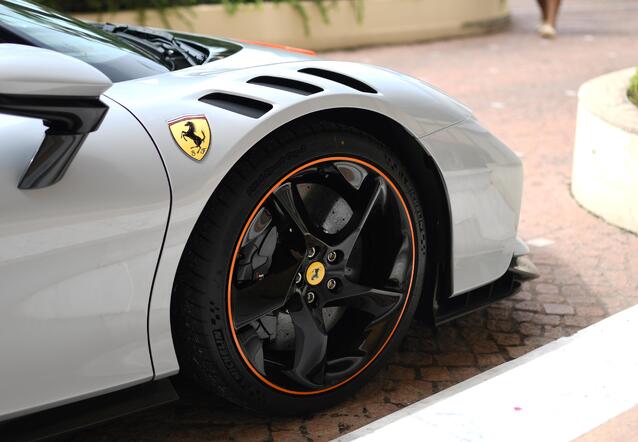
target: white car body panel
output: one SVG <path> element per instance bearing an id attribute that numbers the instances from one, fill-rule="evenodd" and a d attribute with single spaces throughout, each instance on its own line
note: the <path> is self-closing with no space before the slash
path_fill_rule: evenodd
<path id="1" fill-rule="evenodd" d="M 285 123 L 314 112 L 327 109 L 355 107 L 380 113 L 398 122 L 423 144 L 438 165 L 446 181 L 452 213 L 453 231 L 454 294 L 460 294 L 498 278 L 506 271 L 513 255 L 521 192 L 521 162 L 516 156 L 471 118 L 469 110 L 437 90 L 418 81 L 382 68 L 350 63 L 314 60 L 250 67 L 242 59 L 253 54 L 241 52 L 221 62 L 154 77 L 114 85 L 106 94 L 133 112 L 153 136 L 166 164 L 173 189 L 172 215 L 152 297 L 149 318 L 149 338 L 157 378 L 173 374 L 179 371 L 170 330 L 170 296 L 175 274 L 183 248 L 198 217 L 211 194 L 235 162 L 260 140 Z M 191 162 L 176 146 L 167 128 L 168 120 L 188 114 L 205 114 L 211 125 L 212 137 L 210 152 L 202 163 Z M 196 100 L 212 92 L 224 92 L 256 99 L 273 104 L 274 108 L 258 121 Z M 247 83 L 251 79 L 261 75 L 279 76 L 304 81 L 322 87 L 325 91 L 310 97 Z M 362 79 L 380 93 L 366 94 L 334 82 L 297 72 L 303 67 L 319 67 Z"/>
<path id="2" fill-rule="evenodd" d="M 0 202 L 0 279 L 2 286 L 0 301 L 0 353 L 11 356 L 0 365 L 0 420 L 178 372 L 179 368 L 171 335 L 170 302 L 175 273 L 186 242 L 206 202 L 230 169 L 248 150 L 278 127 L 313 112 L 339 108 L 360 108 L 383 115 L 402 125 L 434 159 L 445 182 L 452 218 L 453 296 L 496 280 L 506 272 L 515 250 L 521 250 L 516 235 L 522 189 L 522 167 L 519 158 L 478 124 L 466 107 L 439 91 L 415 79 L 382 68 L 343 62 L 332 62 L 248 45 L 237 54 L 217 62 L 165 74 L 114 84 L 101 99 L 111 107 L 99 131 L 90 134 L 63 180 L 47 189 L 20 191 L 15 185 L 42 138 L 43 128 L 39 121 L 0 115 L 0 137 L 16 141 L 0 147 Z M 181 116 L 205 114 L 211 126 L 212 137 L 209 154 L 199 163 L 187 157 L 171 137 L 167 122 Z M 272 104 L 273 109 L 257 120 L 197 101 L 212 92 L 223 92 L 256 99 Z M 245 82 L 263 74 L 308 82 L 325 90 L 307 97 Z M 369 95 L 332 81 L 297 72 L 304 67 L 318 67 L 353 76 L 379 91 Z"/>
<path id="3" fill-rule="evenodd" d="M 44 127 L 39 120 L 0 115 L 0 132 L 3 142 L 0 148 L 0 355 L 0 420 L 151 379 L 153 374 L 147 339 L 147 321 L 148 299 L 168 217 L 170 193 L 165 172 L 155 146 L 139 123 L 124 109 L 110 100 L 102 99 L 111 107 L 98 132 L 90 134 L 63 180 L 51 187 L 34 190 L 17 189 L 18 179 L 43 138 Z"/>
<path id="4" fill-rule="evenodd" d="M 500 277 L 508 269 L 517 241 L 516 235 L 520 212 L 523 178 L 521 161 L 515 154 L 473 119 L 468 120 L 426 137 L 422 141 L 440 167 L 448 191 L 453 228 L 453 296 L 459 295 Z"/>

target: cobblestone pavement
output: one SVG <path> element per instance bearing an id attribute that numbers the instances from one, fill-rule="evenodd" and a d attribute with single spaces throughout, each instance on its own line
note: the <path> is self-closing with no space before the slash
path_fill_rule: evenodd
<path id="1" fill-rule="evenodd" d="M 387 66 L 420 77 L 446 90 L 472 107 L 482 122 L 523 157 L 525 168 L 525 193 L 519 234 L 531 243 L 532 256 L 543 276 L 525 286 L 518 295 L 439 329 L 435 334 L 421 324 L 414 324 L 391 366 L 355 397 L 341 405 L 314 416 L 296 419 L 272 419 L 238 410 L 227 404 L 185 400 L 123 419 L 76 435 L 76 440 L 291 440 L 326 440 L 352 430 L 562 336 L 567 335 L 638 302 L 638 237 L 609 225 L 582 209 L 571 197 L 569 189 L 578 87 L 589 78 L 638 63 L 638 3 L 630 0 L 572 0 L 565 3 L 559 26 L 559 38 L 553 41 L 540 40 L 534 32 L 537 21 L 536 1 L 512 0 L 513 22 L 508 32 L 488 36 L 415 45 L 330 53 L 331 58 L 360 61 Z"/>

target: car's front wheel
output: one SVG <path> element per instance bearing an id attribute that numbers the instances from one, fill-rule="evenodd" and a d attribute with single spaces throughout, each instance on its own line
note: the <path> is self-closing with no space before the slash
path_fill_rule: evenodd
<path id="1" fill-rule="evenodd" d="M 404 166 L 386 145 L 352 128 L 319 122 L 312 122 L 281 131 L 255 147 L 235 165 L 210 199 L 191 236 L 179 266 L 172 306 L 172 322 L 181 371 L 209 390 L 246 407 L 277 414 L 300 414 L 315 411 L 348 397 L 382 367 L 408 327 L 421 293 L 425 264 L 425 234 L 422 212 L 416 191 Z"/>

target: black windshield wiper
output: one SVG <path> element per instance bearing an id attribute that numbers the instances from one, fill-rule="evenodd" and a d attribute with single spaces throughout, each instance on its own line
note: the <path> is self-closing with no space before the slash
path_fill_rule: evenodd
<path id="1" fill-rule="evenodd" d="M 125 25 L 118 25 L 109 23 L 101 24 L 96 23 L 95 25 L 102 30 L 127 40 L 158 58 L 171 70 L 177 70 L 188 67 L 205 63 L 207 59 L 207 55 L 204 51 L 182 41 L 177 39 L 170 33 L 142 27 Z"/>

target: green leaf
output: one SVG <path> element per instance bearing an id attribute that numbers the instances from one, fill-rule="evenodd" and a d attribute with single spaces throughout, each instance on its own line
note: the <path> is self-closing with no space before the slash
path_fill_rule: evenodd
<path id="1" fill-rule="evenodd" d="M 164 26 L 171 29 L 169 15 L 173 15 L 180 21 L 186 23 L 190 28 L 193 22 L 189 19 L 195 14 L 186 7 L 198 4 L 222 4 L 229 15 L 237 13 L 241 5 L 252 4 L 261 7 L 265 1 L 276 3 L 288 3 L 300 17 L 304 31 L 307 35 L 311 33 L 309 17 L 302 1 L 298 0 L 38 0 L 41 4 L 67 12 L 94 12 L 99 14 L 98 18 L 101 20 L 101 14 L 112 13 L 123 10 L 137 10 L 139 24 L 146 24 L 148 11 L 153 10 L 157 11 Z M 338 3 L 347 0 L 310 0 L 317 7 L 323 22 L 329 25 L 331 9 L 336 8 Z M 358 22 L 363 21 L 364 9 L 364 0 L 349 0 Z"/>
<path id="2" fill-rule="evenodd" d="M 628 96 L 631 101 L 638 106 L 638 67 L 636 71 L 636 72 L 630 81 L 630 85 L 628 91 Z"/>

